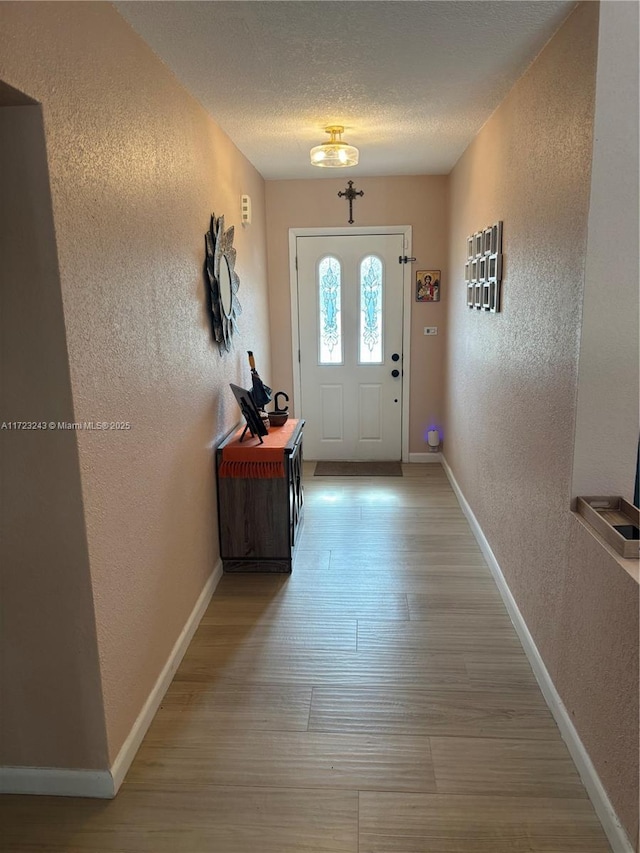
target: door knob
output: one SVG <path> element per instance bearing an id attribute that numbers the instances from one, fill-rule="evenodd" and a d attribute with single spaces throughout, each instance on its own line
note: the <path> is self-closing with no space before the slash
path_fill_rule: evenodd
<path id="1" fill-rule="evenodd" d="M 392 377 L 396 378 L 400 375 L 400 371 L 397 369 L 393 369 L 391 372 Z"/>
<path id="2" fill-rule="evenodd" d="M 400 355 L 397 353 L 393 353 L 391 357 L 392 361 L 396 362 L 400 359 Z"/>

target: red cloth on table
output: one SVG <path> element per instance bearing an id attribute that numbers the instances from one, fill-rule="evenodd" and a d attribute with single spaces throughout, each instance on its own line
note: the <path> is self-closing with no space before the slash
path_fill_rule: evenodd
<path id="1" fill-rule="evenodd" d="M 269 435 L 263 436 L 263 443 L 260 444 L 258 437 L 245 436 L 244 442 L 239 441 L 245 426 L 239 428 L 234 437 L 222 450 L 222 460 L 218 470 L 218 476 L 256 479 L 285 477 L 284 456 L 284 449 L 296 430 L 299 420 L 289 418 L 282 427 L 270 427 Z"/>

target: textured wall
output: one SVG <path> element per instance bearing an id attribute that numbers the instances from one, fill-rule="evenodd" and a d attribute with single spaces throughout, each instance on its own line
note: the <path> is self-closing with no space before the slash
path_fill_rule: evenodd
<path id="1" fill-rule="evenodd" d="M 558 594 L 560 619 L 557 630 L 554 678 L 577 729 L 631 839 L 636 840 L 638 829 L 638 721 L 639 717 L 638 684 L 639 659 L 638 644 L 639 601 L 637 580 L 621 569 L 616 559 L 604 550 L 591 531 L 576 514 L 569 519 L 569 562 Z"/>
<path id="2" fill-rule="evenodd" d="M 593 160 L 579 373 L 573 484 L 573 495 L 618 494 L 632 501 L 638 436 L 640 368 L 639 355 L 638 206 L 638 56 L 639 4 L 610 0 L 601 6 L 600 17 Z"/>
<path id="3" fill-rule="evenodd" d="M 598 4 L 582 3 L 511 92 L 457 164 L 451 176 L 451 226 L 448 376 L 446 457 L 493 550 L 550 673 L 569 710 L 613 802 L 633 838 L 637 827 L 637 707 L 610 691 L 613 683 L 637 692 L 637 629 L 619 635 L 606 627 L 614 615 L 626 626 L 637 624 L 637 595 L 630 595 L 628 576 L 594 541 L 571 529 L 577 523 L 570 512 L 578 363 L 589 198 L 595 85 Z M 504 220 L 504 256 L 503 313 L 490 315 L 466 309 L 463 274 L 466 235 L 498 219 Z M 616 768 L 604 758 L 616 755 L 624 765 Z M 598 585 L 588 588 L 599 571 Z"/>
<path id="4" fill-rule="evenodd" d="M 130 431 L 82 432 L 77 435 L 110 761 L 114 760 L 215 564 L 218 554 L 212 445 L 240 418 L 227 382 L 248 383 L 245 349 L 254 349 L 262 375 L 269 377 L 268 326 L 263 179 L 108 3 L 6 3 L 0 5 L 0 79 L 43 103 L 75 420 L 131 422 Z M 202 279 L 204 234 L 210 213 L 226 214 L 228 224 L 239 224 L 241 192 L 253 196 L 254 225 L 235 231 L 242 307 L 241 334 L 231 354 L 220 357 L 211 340 Z"/>
<path id="5" fill-rule="evenodd" d="M 447 271 L 447 230 L 448 178 L 443 175 L 380 178 L 357 178 L 355 187 L 366 194 L 354 202 L 354 217 L 356 226 L 411 225 L 413 237 L 412 255 L 417 259 L 411 270 L 433 268 L 442 270 L 441 302 L 428 305 L 411 301 L 411 362 L 409 452 L 425 452 L 424 430 L 433 422 L 441 422 L 444 409 L 442 371 L 446 334 L 446 308 L 449 297 L 449 281 Z M 326 180 L 267 181 L 266 187 L 268 234 L 270 310 L 271 316 L 273 373 L 277 386 L 292 391 L 291 321 L 289 263 L 289 229 L 295 227 L 347 226 L 348 208 L 346 200 L 337 197 L 338 192 L 346 187 L 345 179 L 338 178 Z M 438 325 L 439 336 L 425 338 L 422 331 L 425 325 Z"/>
<path id="6" fill-rule="evenodd" d="M 0 430 L 0 489 L 1 641 L 0 694 L 2 701 L 0 736 L 0 766 L 103 767 L 107 761 L 95 624 L 83 512 L 76 432 L 67 430 Z M 39 106 L 0 108 L 0 379 L 0 422 L 70 422 L 74 421 L 42 116 Z"/>

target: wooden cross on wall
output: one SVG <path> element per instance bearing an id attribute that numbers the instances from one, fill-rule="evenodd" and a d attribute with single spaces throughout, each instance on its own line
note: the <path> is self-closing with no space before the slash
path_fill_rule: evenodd
<path id="1" fill-rule="evenodd" d="M 352 207 L 354 201 L 356 197 L 362 197 L 365 193 L 362 191 L 356 191 L 353 185 L 353 181 L 349 180 L 347 190 L 338 192 L 338 197 L 345 197 L 349 203 L 349 217 L 348 224 L 353 224 L 354 223 Z"/>

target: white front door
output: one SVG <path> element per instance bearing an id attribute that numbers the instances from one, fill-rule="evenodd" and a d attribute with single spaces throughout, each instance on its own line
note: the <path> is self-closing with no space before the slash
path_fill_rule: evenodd
<path id="1" fill-rule="evenodd" d="M 400 460 L 402 453 L 402 420 L 403 268 L 398 257 L 404 255 L 402 233 L 336 236 L 300 236 L 296 238 L 301 396 L 301 413 L 305 420 L 305 456 L 317 460 Z"/>

